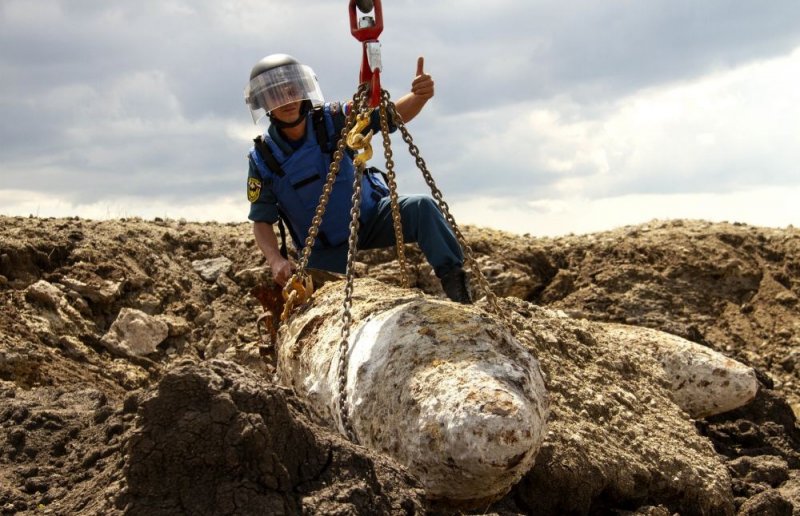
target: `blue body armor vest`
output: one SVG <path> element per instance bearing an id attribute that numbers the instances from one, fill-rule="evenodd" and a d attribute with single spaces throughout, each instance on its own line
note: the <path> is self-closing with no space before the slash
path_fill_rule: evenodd
<path id="1" fill-rule="evenodd" d="M 303 248 L 324 186 L 330 164 L 339 139 L 330 110 L 330 103 L 308 114 L 306 125 L 306 137 L 301 147 L 287 155 L 266 132 L 251 150 L 250 155 L 263 179 L 269 182 L 277 199 L 279 212 L 287 224 L 297 249 Z M 335 247 L 347 241 L 349 234 L 350 216 L 355 172 L 352 158 L 349 153 L 344 153 L 339 170 L 331 192 L 314 247 Z M 379 200 L 389 193 L 379 170 L 370 168 L 363 173 L 360 212 L 359 219 L 362 225 L 374 215 Z M 320 142 L 323 138 L 329 141 Z"/>

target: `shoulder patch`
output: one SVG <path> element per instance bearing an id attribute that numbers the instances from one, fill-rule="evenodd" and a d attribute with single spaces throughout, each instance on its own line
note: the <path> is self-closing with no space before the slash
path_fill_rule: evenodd
<path id="1" fill-rule="evenodd" d="M 330 104 L 330 111 L 331 115 L 335 115 L 339 113 L 341 109 L 341 103 L 337 102 L 333 102 L 331 103 Z"/>
<path id="2" fill-rule="evenodd" d="M 257 178 L 253 177 L 249 177 L 247 184 L 247 197 L 249 202 L 253 203 L 257 201 L 260 195 L 262 184 L 261 180 Z"/>

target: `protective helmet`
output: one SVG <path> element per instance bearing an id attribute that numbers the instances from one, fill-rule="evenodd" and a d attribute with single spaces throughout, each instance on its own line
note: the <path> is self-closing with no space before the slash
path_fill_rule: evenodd
<path id="1" fill-rule="evenodd" d="M 254 124 L 271 111 L 289 103 L 308 99 L 312 105 L 320 105 L 325 102 L 316 76 L 311 68 L 298 62 L 295 58 L 285 54 L 272 54 L 262 59 L 252 68 L 249 82 L 244 91 L 244 98 L 250 109 Z"/>

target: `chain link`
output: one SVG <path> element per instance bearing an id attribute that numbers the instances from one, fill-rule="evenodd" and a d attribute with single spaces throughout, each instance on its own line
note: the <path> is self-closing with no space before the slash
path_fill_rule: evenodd
<path id="1" fill-rule="evenodd" d="M 380 121 L 383 140 L 384 154 L 386 161 L 386 171 L 387 181 L 390 193 L 390 198 L 391 210 L 395 235 L 397 258 L 399 263 L 401 276 L 401 283 L 403 288 L 408 288 L 409 284 L 404 246 L 404 241 L 402 224 L 399 207 L 396 179 L 394 168 L 393 153 L 391 149 L 391 142 L 389 132 L 388 118 L 387 114 L 389 110 L 390 97 L 388 91 L 382 90 L 380 106 Z"/>
<path id="2" fill-rule="evenodd" d="M 492 311 L 503 320 L 508 322 L 508 317 L 499 307 L 496 295 L 492 291 L 475 258 L 472 250 L 457 225 L 441 192 L 436 185 L 434 180 L 427 167 L 425 160 L 421 157 L 419 149 L 414 142 L 412 137 L 405 126 L 402 118 L 397 111 L 394 103 L 388 102 L 389 110 L 395 124 L 400 131 L 403 139 L 408 144 L 409 150 L 431 191 L 433 197 L 436 201 L 442 213 L 456 236 L 471 270 L 477 279 L 481 289 L 486 296 Z"/>
<path id="3" fill-rule="evenodd" d="M 300 278 L 306 276 L 305 270 L 325 212 L 335 180 L 339 172 L 341 160 L 343 159 L 347 135 L 355 124 L 357 108 L 366 102 L 367 92 L 367 84 L 361 84 L 353 97 L 354 106 L 346 118 L 345 126 L 341 132 L 336 151 L 334 152 L 333 157 L 319 201 L 307 235 L 297 269 L 290 280 L 285 285 L 283 291 L 284 297 L 288 300 L 293 284 L 303 283 Z"/>
<path id="4" fill-rule="evenodd" d="M 349 342 L 352 319 L 351 313 L 355 271 L 355 259 L 357 251 L 362 184 L 362 179 L 365 168 L 364 160 L 358 160 L 355 170 L 350 215 L 350 232 L 348 242 L 348 253 L 346 269 L 346 283 L 343 304 L 341 338 L 339 349 L 338 379 L 339 411 L 342 426 L 348 438 L 354 443 L 358 443 L 358 438 L 350 418 L 350 413 L 347 403 L 347 374 L 349 363 Z M 354 105 L 350 114 L 354 117 L 361 113 L 370 111 L 366 102 L 366 88 L 363 84 L 354 98 Z M 345 142 L 348 139 L 343 131 L 342 138 Z"/>
<path id="5" fill-rule="evenodd" d="M 350 329 L 352 321 L 351 309 L 354 284 L 355 257 L 357 249 L 361 195 L 361 180 L 363 176 L 365 165 L 360 163 L 356 168 L 353 188 L 349 242 L 346 272 L 346 283 L 343 308 L 338 377 L 339 405 L 340 418 L 348 437 L 352 442 L 357 443 L 357 437 L 351 421 L 349 411 L 346 403 L 347 399 L 346 385 L 347 377 Z"/>
<path id="6" fill-rule="evenodd" d="M 347 398 L 346 389 L 350 328 L 352 321 L 351 311 L 354 277 L 354 264 L 357 247 L 361 191 L 361 180 L 365 166 L 361 164 L 356 168 L 353 189 L 348 256 L 346 272 L 346 284 L 343 308 L 338 380 L 339 400 L 339 410 L 342 424 L 347 436 L 352 442 L 357 443 L 357 437 L 351 422 L 346 402 Z M 292 301 L 296 296 L 296 291 L 292 290 L 292 285 L 302 283 L 301 279 L 307 276 L 305 270 L 325 212 L 335 180 L 339 172 L 348 135 L 355 125 L 357 114 L 367 110 L 367 84 L 361 84 L 353 97 L 353 106 L 348 114 L 338 142 L 314 216 L 306 238 L 297 269 L 282 291 L 286 299 L 288 311 L 292 309 Z"/>
<path id="7" fill-rule="evenodd" d="M 492 311 L 502 319 L 507 321 L 507 315 L 500 310 L 496 296 L 492 291 L 475 258 L 472 250 L 458 227 L 419 150 L 405 126 L 386 90 L 382 90 L 380 106 L 380 120 L 387 171 L 387 181 L 390 191 L 390 197 L 398 260 L 400 265 L 403 286 L 408 288 L 408 279 L 393 157 L 389 136 L 388 115 L 392 118 L 431 191 L 432 195 L 462 248 L 469 266 L 486 296 Z M 340 419 L 347 436 L 354 444 L 358 441 L 348 410 L 346 393 L 350 330 L 352 323 L 352 304 L 359 225 L 359 218 L 362 189 L 361 185 L 365 164 L 358 164 L 355 169 L 351 210 L 345 293 L 343 302 L 342 323 L 337 382 Z M 355 125 L 356 115 L 367 110 L 367 84 L 361 84 L 353 99 L 353 107 L 348 115 L 329 169 L 325 184 L 307 236 L 297 270 L 284 288 L 284 296 L 293 298 L 290 285 L 302 283 L 300 278 L 306 276 L 305 270 L 325 212 L 334 183 L 339 171 L 348 135 Z"/>

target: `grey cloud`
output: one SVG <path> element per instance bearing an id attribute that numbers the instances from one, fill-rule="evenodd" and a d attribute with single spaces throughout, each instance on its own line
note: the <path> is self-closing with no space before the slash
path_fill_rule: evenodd
<path id="1" fill-rule="evenodd" d="M 208 133 L 199 137 L 172 135 L 161 140 L 157 138 L 126 138 L 122 135 L 103 139 L 94 146 L 78 146 L 58 152 L 46 153 L 29 167 L 18 165 L 18 173 L 3 178 L 2 188 L 28 189 L 34 186 L 36 190 L 65 198 L 74 202 L 87 203 L 103 197 L 132 196 L 172 198 L 185 201 L 198 196 L 243 191 L 245 172 L 244 150 L 221 134 Z M 40 149 L 46 148 L 43 141 Z"/>
<path id="2" fill-rule="evenodd" d="M 222 3 L 212 0 L 185 3 L 197 14 L 168 11 L 169 3 L 159 1 L 101 2 L 88 0 L 13 2 L 33 12 L 45 5 L 59 5 L 45 16 L 29 16 L 27 25 L 10 22 L 8 0 L 0 6 L 0 121 L 2 188 L 36 188 L 86 202 L 119 192 L 180 199 L 241 191 L 246 165 L 244 154 L 250 142 L 233 140 L 224 132 L 223 125 L 250 123 L 241 94 L 251 65 L 266 53 L 289 52 L 316 69 L 328 100 L 348 99 L 355 88 L 361 49 L 349 33 L 345 1 L 304 1 L 301 7 L 283 2 Z M 437 81 L 436 105 L 410 126 L 445 193 L 458 197 L 480 193 L 532 197 L 552 194 L 560 176 L 540 162 L 526 162 L 511 155 L 499 162 L 474 151 L 471 126 L 453 126 L 446 117 L 564 95 L 578 101 L 581 116 L 590 117 L 597 106 L 647 86 L 689 79 L 709 71 L 784 53 L 800 44 L 800 3 L 784 0 L 761 4 L 742 0 L 603 2 L 584 0 L 568 3 L 513 1 L 490 3 L 421 2 L 396 0 L 385 2 L 384 81 L 396 99 L 408 89 L 419 53 L 428 57 L 427 69 Z M 137 74 L 155 74 L 164 81 L 151 91 L 116 91 L 121 81 Z M 639 191 L 674 184 L 645 175 L 637 179 L 612 183 L 624 191 Z M 223 5 L 229 5 L 255 29 L 243 32 L 223 20 Z M 409 159 L 404 158 L 402 172 L 414 192 L 426 189 Z M 115 129 L 137 119 L 147 129 L 135 135 Z M 580 167 L 570 172 L 574 176 L 589 176 L 592 171 Z M 404 143 L 395 136 L 395 153 L 406 153 Z M 501 126 L 507 121 L 501 116 L 493 122 Z"/>
<path id="3" fill-rule="evenodd" d="M 687 80 L 716 69 L 731 67 L 753 60 L 786 53 L 800 44 L 800 4 L 787 0 L 762 4 L 741 0 L 712 0 L 701 2 L 686 0 L 661 0 L 646 2 L 599 2 L 585 0 L 569 3 L 531 2 L 506 2 L 499 8 L 460 9 L 452 14 L 444 8 L 425 18 L 409 11 L 407 23 L 415 27 L 414 32 L 398 35 L 404 47 L 420 39 L 433 43 L 432 58 L 454 83 L 447 88 L 448 96 L 440 99 L 450 111 L 457 111 L 477 102 L 484 106 L 498 106 L 523 100 L 544 99 L 557 95 L 568 95 L 584 103 L 604 102 L 642 88 L 665 82 Z"/>
<path id="4" fill-rule="evenodd" d="M 767 185 L 775 187 L 790 187 L 797 184 L 793 174 L 787 173 L 785 164 L 796 160 L 798 156 L 784 156 L 777 159 L 765 159 L 764 154 L 746 153 L 738 153 L 734 159 L 727 159 L 723 156 L 705 160 L 702 167 L 697 167 L 695 163 L 685 163 L 677 155 L 648 170 L 630 170 L 623 174 L 608 177 L 604 184 L 597 184 L 594 194 L 598 197 L 614 195 L 637 194 L 729 193 Z"/>

